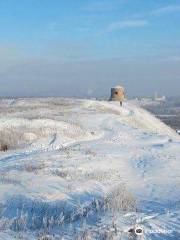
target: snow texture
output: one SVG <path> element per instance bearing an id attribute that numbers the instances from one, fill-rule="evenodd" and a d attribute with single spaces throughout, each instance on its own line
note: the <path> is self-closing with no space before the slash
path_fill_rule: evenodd
<path id="1" fill-rule="evenodd" d="M 133 102 L 125 102 L 121 108 L 118 103 L 102 101 L 58 98 L 50 98 L 42 99 L 5 99 L 0 101 L 0 144 L 1 148 L 0 157 L 0 239 L 4 240 L 25 239 L 29 240 L 80 239 L 146 239 L 150 240 L 163 239 L 180 239 L 180 176 L 179 172 L 180 164 L 180 139 L 176 132 Z M 135 232 L 137 228 L 142 228 L 143 233 L 138 236 Z"/>

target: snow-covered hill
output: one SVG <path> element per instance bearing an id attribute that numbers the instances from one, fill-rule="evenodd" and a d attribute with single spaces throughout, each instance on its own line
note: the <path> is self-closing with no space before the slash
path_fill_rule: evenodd
<path id="1" fill-rule="evenodd" d="M 180 239 L 180 176 L 179 172 L 180 164 L 180 138 L 174 131 L 146 111 L 130 102 L 126 102 L 122 108 L 115 102 L 70 99 L 60 98 L 49 98 L 45 99 L 28 99 L 0 100 L 0 145 L 3 150 L 6 146 L 9 151 L 0 151 L 0 239 L 53 239 L 170 239 Z M 138 226 L 143 229 L 143 235 L 137 236 L 133 232 Z"/>

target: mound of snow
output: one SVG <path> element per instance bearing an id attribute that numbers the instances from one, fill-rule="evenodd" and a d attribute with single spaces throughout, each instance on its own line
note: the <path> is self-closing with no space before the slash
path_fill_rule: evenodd
<path id="1" fill-rule="evenodd" d="M 121 122 L 138 129 L 147 132 L 155 133 L 165 135 L 169 135 L 167 136 L 178 138 L 177 133 L 172 129 L 165 124 L 150 113 L 137 105 L 133 104 L 130 102 L 125 102 L 123 106 L 124 107 L 120 107 L 118 102 L 108 102 L 102 101 L 100 102 L 93 102 L 89 103 L 89 107 L 92 108 L 94 107 L 95 109 L 100 110 L 100 109 L 107 113 L 114 113 L 118 115 L 119 115 L 119 119 Z"/>

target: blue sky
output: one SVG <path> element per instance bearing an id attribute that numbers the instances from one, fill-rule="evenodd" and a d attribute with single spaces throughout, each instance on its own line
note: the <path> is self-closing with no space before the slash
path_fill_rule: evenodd
<path id="1" fill-rule="evenodd" d="M 180 83 L 180 0 L 173 0 L 75 0 L 0 0 L 0 82 L 3 86 L 0 91 L 0 95 L 54 95 L 77 96 L 108 96 L 110 86 L 117 84 L 124 84 L 130 95 L 151 95 L 155 90 L 170 95 L 178 95 Z"/>

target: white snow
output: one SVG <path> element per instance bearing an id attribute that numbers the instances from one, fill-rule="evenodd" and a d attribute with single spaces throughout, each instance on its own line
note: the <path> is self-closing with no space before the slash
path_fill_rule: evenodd
<path id="1" fill-rule="evenodd" d="M 50 98 L 42 99 L 28 99 L 0 100 L 0 144 L 8 144 L 8 152 L 0 152 L 0 239 L 42 239 L 46 235 L 48 239 L 80 239 L 121 239 L 126 239 L 130 237 L 129 229 L 139 226 L 143 227 L 143 236 L 136 237 L 139 239 L 180 239 L 180 176 L 179 172 L 180 136 L 173 130 L 146 111 L 131 102 L 125 102 L 122 108 L 119 103 L 102 101 L 58 98 Z"/>

